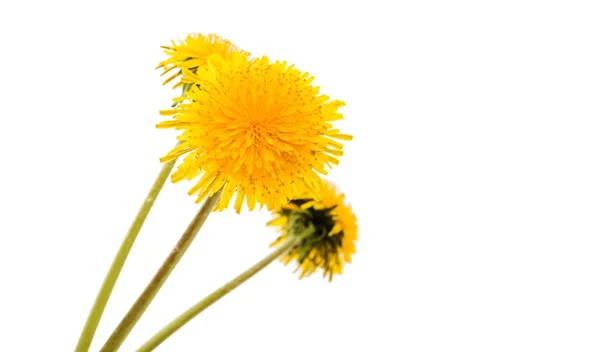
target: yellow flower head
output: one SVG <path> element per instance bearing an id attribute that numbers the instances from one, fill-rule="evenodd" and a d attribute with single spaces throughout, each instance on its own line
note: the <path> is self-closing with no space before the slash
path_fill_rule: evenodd
<path id="1" fill-rule="evenodd" d="M 206 65 L 206 59 L 215 52 L 225 58 L 231 58 L 233 51 L 238 51 L 237 47 L 227 40 L 222 38 L 215 34 L 204 35 L 200 34 L 189 34 L 185 40 L 178 43 L 172 40 L 172 46 L 162 46 L 169 58 L 160 62 L 157 68 L 163 68 L 162 76 L 176 68 L 176 72 L 166 78 L 163 84 L 166 84 L 178 77 L 182 76 L 182 70 L 186 69 L 192 72 L 196 72 L 198 68 Z M 183 83 L 180 81 L 175 84 L 173 88 L 180 87 Z M 249 54 L 241 52 L 246 56 Z"/>
<path id="2" fill-rule="evenodd" d="M 199 177 L 198 183 L 190 190 L 190 194 L 198 193 L 198 201 L 223 187 L 223 192 L 216 209 L 221 210 L 226 208 L 235 193 L 235 209 L 239 213 L 245 197 L 248 209 L 253 210 L 256 204 L 265 205 L 270 210 L 277 209 L 298 194 L 298 190 L 306 188 L 313 190 L 313 196 L 318 197 L 320 178 L 317 173 L 326 174 L 326 168 L 338 163 L 337 157 L 342 155 L 342 144 L 334 140 L 349 140 L 353 138 L 332 128 L 332 121 L 342 119 L 342 115 L 336 110 L 345 104 L 318 93 L 320 88 L 311 85 L 312 77 L 283 62 L 271 62 L 265 57 L 250 61 L 240 52 L 233 52 L 230 60 L 218 55 L 212 55 L 207 60 L 207 66 L 199 68 L 195 74 L 184 68 L 184 82 L 192 85 L 186 96 L 174 100 L 180 102 L 175 109 L 160 112 L 164 115 L 172 115 L 174 119 L 160 123 L 158 127 L 183 130 L 178 139 L 182 142 L 161 160 L 166 161 L 187 154 L 172 177 L 173 182 Z"/>
<path id="3" fill-rule="evenodd" d="M 355 242 L 357 238 L 357 220 L 350 207 L 344 203 L 344 194 L 339 193 L 331 183 L 323 183 L 320 192 L 320 200 L 311 199 L 308 193 L 293 200 L 278 211 L 274 213 L 274 219 L 267 225 L 280 227 L 281 235 L 270 246 L 276 246 L 294 236 L 301 236 L 300 243 L 280 259 L 286 264 L 292 261 L 296 261 L 298 265 L 296 270 L 300 270 L 300 279 L 315 272 L 319 268 L 323 270 L 323 277 L 328 277 L 330 282 L 334 274 L 341 274 L 344 262 L 351 262 L 351 257 L 355 252 Z M 309 235 L 302 234 L 302 229 L 310 228 L 315 230 Z"/>

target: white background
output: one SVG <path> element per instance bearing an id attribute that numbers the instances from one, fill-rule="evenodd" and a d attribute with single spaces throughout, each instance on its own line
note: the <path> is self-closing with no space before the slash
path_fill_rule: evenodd
<path id="1" fill-rule="evenodd" d="M 316 276 L 299 281 L 291 268 L 276 263 L 203 313 L 161 346 L 160 351 L 564 351 L 600 351 L 600 103 L 600 13 L 597 1 L 330 1 L 273 2 L 165 1 L 6 1 L 0 4 L 0 351 L 72 351 L 99 286 L 130 222 L 160 167 L 158 160 L 174 143 L 174 133 L 154 128 L 175 92 L 163 86 L 155 65 L 165 57 L 159 47 L 193 32 L 220 34 L 254 55 L 286 60 L 315 75 L 323 93 L 345 101 L 343 131 L 355 135 L 339 165 L 329 175 L 347 195 L 359 219 L 359 239 L 354 262 L 331 284 Z M 131 352 L 166 322 L 269 252 L 268 245 L 277 234 L 263 225 L 270 217 L 267 211 L 237 214 L 231 211 L 213 214 L 193 245 L 122 348 Z M 172 247 L 198 207 L 186 193 L 192 183 L 167 185 L 134 247 L 100 325 L 92 351 L 99 348 Z"/>

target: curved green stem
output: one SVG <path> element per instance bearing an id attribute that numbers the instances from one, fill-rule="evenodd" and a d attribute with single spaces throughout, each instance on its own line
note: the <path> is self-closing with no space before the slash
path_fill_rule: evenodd
<path id="1" fill-rule="evenodd" d="M 138 347 L 137 352 L 148 352 L 153 350 L 158 346 L 166 339 L 204 310 L 260 271 L 273 261 L 299 243 L 300 239 L 296 238 L 292 238 L 281 245 L 273 252 L 251 267 L 207 296 L 184 312 L 172 321 L 157 333 L 139 348 Z"/>
<path id="2" fill-rule="evenodd" d="M 196 236 L 200 229 L 220 198 L 223 188 L 211 196 L 208 197 L 174 248 L 166 259 L 150 282 L 111 335 L 102 348 L 100 352 L 112 352 L 117 351 L 152 301 Z"/>
<path id="3" fill-rule="evenodd" d="M 111 294 L 117 280 L 133 245 L 154 203 L 164 184 L 175 164 L 176 159 L 163 164 L 162 168 L 144 201 L 126 235 L 109 269 L 98 293 L 85 324 L 74 352 L 88 352 L 99 323 Z"/>

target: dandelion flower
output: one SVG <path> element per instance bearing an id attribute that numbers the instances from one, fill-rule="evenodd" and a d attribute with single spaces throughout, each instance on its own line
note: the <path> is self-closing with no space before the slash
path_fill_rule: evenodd
<path id="1" fill-rule="evenodd" d="M 308 193 L 291 201 L 274 214 L 274 219 L 267 225 L 279 227 L 281 234 L 270 246 L 276 246 L 295 236 L 306 236 L 301 231 L 309 226 L 314 229 L 310 235 L 302 238 L 299 244 L 281 258 L 283 263 L 287 264 L 293 261 L 297 262 L 297 268 L 300 272 L 300 278 L 310 275 L 319 269 L 323 269 L 323 277 L 328 277 L 330 282 L 334 274 L 341 274 L 344 263 L 351 263 L 351 257 L 355 252 L 355 242 L 357 238 L 357 220 L 350 207 L 344 203 L 344 194 L 339 193 L 331 183 L 324 182 L 320 190 L 320 200 L 311 199 Z"/>
<path id="2" fill-rule="evenodd" d="M 338 157 L 343 155 L 342 145 L 338 140 L 351 140 L 350 135 L 340 133 L 331 123 L 343 117 L 337 111 L 344 103 L 319 93 L 319 87 L 311 85 L 312 77 L 283 62 L 271 62 L 265 57 L 249 61 L 241 52 L 234 51 L 230 60 L 216 54 L 207 58 L 207 65 L 198 69 L 195 74 L 184 68 L 184 82 L 192 84 L 191 88 L 179 102 L 175 109 L 160 112 L 167 116 L 172 115 L 173 119 L 159 124 L 158 128 L 172 128 L 183 131 L 178 138 L 181 143 L 160 160 L 167 161 L 187 154 L 172 177 L 172 182 L 200 178 L 189 194 L 198 194 L 198 201 L 222 188 L 223 192 L 215 210 L 225 209 L 235 194 L 234 208 L 239 213 L 245 198 L 249 210 L 253 210 L 258 203 L 270 210 L 277 209 L 298 194 L 300 189 L 309 189 L 316 198 L 321 181 L 318 174 L 327 174 L 327 169 L 338 163 Z"/>
<path id="3" fill-rule="evenodd" d="M 166 78 L 163 84 L 166 84 L 178 77 L 182 76 L 182 70 L 186 69 L 192 72 L 196 72 L 198 68 L 206 65 L 206 58 L 212 54 L 216 53 L 225 58 L 230 58 L 234 51 L 238 51 L 237 47 L 227 40 L 215 34 L 204 35 L 200 34 L 189 34 L 186 39 L 177 43 L 172 40 L 172 46 L 162 46 L 169 58 L 160 62 L 157 68 L 163 68 L 162 76 L 170 72 L 175 69 L 177 71 Z M 180 87 L 183 83 L 180 81 L 175 84 L 173 88 Z M 241 52 L 246 56 L 249 54 Z"/>

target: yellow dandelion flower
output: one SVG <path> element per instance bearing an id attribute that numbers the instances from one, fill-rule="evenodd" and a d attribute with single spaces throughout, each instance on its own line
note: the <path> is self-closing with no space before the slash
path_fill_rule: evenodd
<path id="1" fill-rule="evenodd" d="M 176 72 L 167 77 L 163 84 L 166 84 L 178 77 L 182 76 L 182 70 L 186 69 L 192 72 L 196 72 L 198 68 L 206 65 L 206 59 L 211 55 L 216 53 L 227 59 L 230 58 L 234 51 L 238 51 L 238 48 L 229 41 L 215 34 L 204 35 L 200 34 L 189 34 L 184 41 L 177 43 L 172 40 L 172 46 L 162 46 L 169 58 L 161 62 L 156 68 L 163 68 L 162 76 L 176 69 Z M 180 81 L 175 84 L 173 88 L 180 87 L 183 83 Z M 246 56 L 249 54 L 241 52 Z"/>
<path id="2" fill-rule="evenodd" d="M 357 220 L 350 206 L 344 203 L 344 194 L 338 192 L 334 185 L 325 181 L 320 190 L 320 200 L 311 199 L 310 194 L 306 193 L 290 202 L 274 214 L 274 219 L 267 225 L 279 227 L 281 234 L 271 245 L 271 248 L 302 232 L 308 225 L 314 227 L 314 232 L 307 237 L 302 238 L 299 244 L 280 259 L 285 265 L 295 260 L 298 265 L 296 270 L 300 270 L 300 278 L 310 275 L 319 269 L 323 269 L 323 277 L 328 277 L 330 282 L 334 274 L 341 274 L 345 262 L 349 263 L 355 251 L 355 242 L 357 238 Z"/>
<path id="3" fill-rule="evenodd" d="M 190 194 L 198 193 L 198 201 L 216 192 L 223 187 L 223 193 L 216 209 L 221 210 L 226 208 L 235 193 L 235 209 L 239 213 L 245 197 L 248 208 L 253 211 L 257 203 L 271 210 L 276 209 L 290 200 L 303 188 L 313 189 L 313 197 L 318 197 L 318 189 L 321 182 L 318 173 L 327 174 L 326 168 L 338 163 L 337 157 L 343 155 L 341 143 L 335 140 L 351 140 L 352 136 L 339 133 L 330 123 L 343 117 L 337 111 L 344 103 L 319 94 L 319 87 L 311 85 L 312 77 L 283 62 L 271 62 L 266 57 L 249 61 L 243 54 L 235 51 L 229 60 L 217 54 L 207 57 L 207 65 L 197 70 L 196 74 L 184 68 L 184 82 L 193 86 L 180 101 L 175 109 L 160 112 L 164 115 L 172 115 L 173 119 L 159 124 L 158 128 L 173 128 L 184 132 L 177 138 L 182 142 L 161 160 L 166 161 L 187 154 L 172 177 L 172 182 L 199 177 L 197 184 L 190 190 Z"/>

